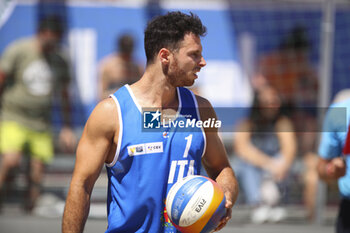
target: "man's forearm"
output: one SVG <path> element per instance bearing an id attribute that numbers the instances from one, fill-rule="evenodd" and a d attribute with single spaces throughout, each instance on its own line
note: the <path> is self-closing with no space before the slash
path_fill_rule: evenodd
<path id="1" fill-rule="evenodd" d="M 88 216 L 90 205 L 90 194 L 86 193 L 84 189 L 79 187 L 73 188 L 72 189 L 72 185 L 68 194 L 64 211 L 63 219 L 62 224 L 62 233 L 82 233 L 85 225 L 86 220 Z"/>
<path id="2" fill-rule="evenodd" d="M 226 195 L 229 194 L 229 196 L 232 202 L 232 205 L 234 205 L 237 199 L 239 191 L 239 188 L 237 180 L 233 171 L 231 167 L 225 167 L 219 174 L 216 179 L 216 182 L 221 186 L 223 190 Z"/>

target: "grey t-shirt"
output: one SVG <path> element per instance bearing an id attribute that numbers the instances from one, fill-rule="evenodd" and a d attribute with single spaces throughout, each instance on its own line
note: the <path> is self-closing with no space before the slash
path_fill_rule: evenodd
<path id="1" fill-rule="evenodd" d="M 10 44 L 2 55 L 0 62 L 0 70 L 6 74 L 6 86 L 2 98 L 1 120 L 9 121 L 7 120 L 16 121 L 23 125 L 32 129 L 41 131 L 48 130 L 50 126 L 52 97 L 55 92 L 70 80 L 68 64 L 65 58 L 57 52 L 53 52 L 48 55 L 44 55 L 39 48 L 37 38 L 29 38 L 21 39 Z"/>

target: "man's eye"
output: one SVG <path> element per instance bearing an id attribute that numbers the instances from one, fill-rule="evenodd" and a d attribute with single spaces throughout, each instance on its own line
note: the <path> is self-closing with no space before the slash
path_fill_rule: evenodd
<path id="1" fill-rule="evenodd" d="M 198 53 L 194 53 L 191 55 L 195 58 L 198 58 L 202 55 Z"/>

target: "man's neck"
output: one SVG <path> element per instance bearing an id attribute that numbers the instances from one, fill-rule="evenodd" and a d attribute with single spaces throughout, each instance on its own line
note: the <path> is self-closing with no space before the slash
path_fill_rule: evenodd
<path id="1" fill-rule="evenodd" d="M 146 71 L 140 80 L 131 86 L 135 96 L 141 107 L 160 108 L 164 109 L 168 108 L 177 109 L 179 104 L 176 88 L 169 83 L 165 77 L 162 72 L 157 72 L 157 67 L 146 68 Z"/>

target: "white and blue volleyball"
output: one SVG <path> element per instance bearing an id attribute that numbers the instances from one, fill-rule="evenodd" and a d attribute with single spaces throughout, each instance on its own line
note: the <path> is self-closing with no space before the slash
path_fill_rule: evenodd
<path id="1" fill-rule="evenodd" d="M 210 232 L 216 228 L 221 220 L 224 216 L 226 211 L 225 206 L 225 197 L 223 192 L 219 185 L 214 181 L 207 177 L 196 175 L 191 175 L 175 183 L 169 191 L 166 201 L 166 212 L 173 225 L 180 231 L 184 233 L 195 233 Z"/>

